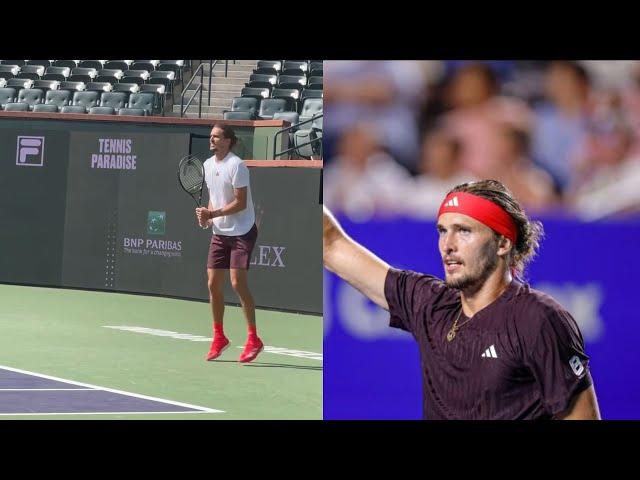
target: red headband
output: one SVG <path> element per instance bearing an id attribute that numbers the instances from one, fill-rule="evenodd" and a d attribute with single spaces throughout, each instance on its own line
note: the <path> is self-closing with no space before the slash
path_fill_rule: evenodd
<path id="1" fill-rule="evenodd" d="M 452 192 L 444 200 L 438 212 L 438 218 L 444 213 L 457 213 L 466 215 L 475 219 L 508 238 L 515 244 L 517 239 L 517 227 L 513 218 L 503 209 L 498 205 L 491 201 L 472 194 L 461 192 Z"/>

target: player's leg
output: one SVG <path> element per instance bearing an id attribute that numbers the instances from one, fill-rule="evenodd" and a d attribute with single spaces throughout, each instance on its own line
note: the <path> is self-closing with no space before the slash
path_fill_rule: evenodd
<path id="1" fill-rule="evenodd" d="M 224 237 L 213 235 L 210 247 L 207 264 L 208 289 L 213 320 L 213 339 L 210 350 L 205 358 L 208 360 L 213 360 L 221 355 L 224 350 L 229 347 L 229 342 L 224 333 L 224 296 L 223 289 L 226 273 L 229 267 L 230 257 L 230 246 Z"/>
<path id="2" fill-rule="evenodd" d="M 255 327 L 256 323 L 255 318 L 255 303 L 252 295 L 249 289 L 248 280 L 248 270 L 236 268 L 232 268 L 230 271 L 231 283 L 234 290 L 240 300 L 246 322 L 249 328 Z"/>
<path id="3" fill-rule="evenodd" d="M 230 272 L 232 286 L 239 298 L 241 303 L 248 330 L 248 335 L 244 350 L 240 357 L 241 362 L 250 362 L 256 358 L 263 348 L 263 344 L 257 334 L 255 314 L 255 303 L 249 287 L 248 274 L 252 252 L 257 238 L 257 228 L 254 226 L 247 234 L 235 238 L 231 253 Z"/>

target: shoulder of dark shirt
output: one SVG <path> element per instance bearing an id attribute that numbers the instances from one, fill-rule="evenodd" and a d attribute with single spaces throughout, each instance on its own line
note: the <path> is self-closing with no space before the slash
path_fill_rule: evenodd
<path id="1" fill-rule="evenodd" d="M 448 287 L 442 279 L 431 274 L 427 274 L 407 269 L 403 269 L 392 267 L 389 270 L 388 274 L 395 274 L 396 276 L 405 275 L 412 278 L 415 282 L 417 286 L 430 289 L 435 296 L 430 298 L 437 301 L 440 307 L 453 303 L 457 303 L 459 300 L 459 290 Z"/>
<path id="2" fill-rule="evenodd" d="M 512 303 L 516 319 L 525 317 L 529 326 L 535 331 L 542 327 L 548 322 L 556 322 L 566 320 L 571 315 L 559 302 L 549 295 L 539 290 L 533 289 L 526 283 L 520 285 L 517 291 L 509 301 Z"/>

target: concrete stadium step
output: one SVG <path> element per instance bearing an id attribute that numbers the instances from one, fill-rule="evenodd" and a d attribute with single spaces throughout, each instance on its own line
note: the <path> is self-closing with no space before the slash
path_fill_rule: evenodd
<path id="1" fill-rule="evenodd" d="M 243 87 L 248 81 L 249 76 L 245 79 L 241 78 L 211 77 L 211 86 L 213 91 L 217 88 L 221 90 L 227 90 L 238 87 Z M 196 88 L 196 86 L 200 84 L 200 77 L 198 76 L 192 82 L 188 89 Z M 203 87 L 208 90 L 209 87 L 209 77 L 204 77 L 203 82 Z"/>

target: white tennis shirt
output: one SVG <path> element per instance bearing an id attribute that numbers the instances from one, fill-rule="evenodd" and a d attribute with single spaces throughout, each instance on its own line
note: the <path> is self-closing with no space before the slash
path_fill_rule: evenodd
<path id="1" fill-rule="evenodd" d="M 246 234 L 253 226 L 255 222 L 255 215 L 251 192 L 249 171 L 243 160 L 230 151 L 221 161 L 216 160 L 215 155 L 207 159 L 204 163 L 205 179 L 209 193 L 210 200 L 214 210 L 224 207 L 235 199 L 234 188 L 247 187 L 247 201 L 246 208 L 238 213 L 214 218 L 212 229 L 214 234 L 229 236 L 238 236 Z"/>

